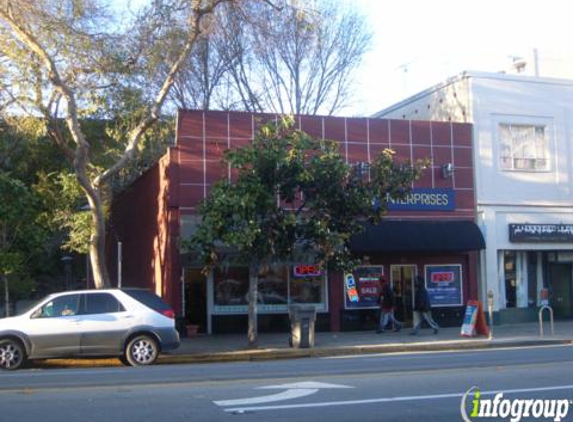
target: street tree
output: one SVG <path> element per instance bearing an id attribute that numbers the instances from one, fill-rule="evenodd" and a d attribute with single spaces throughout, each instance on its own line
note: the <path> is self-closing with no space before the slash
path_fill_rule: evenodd
<path id="1" fill-rule="evenodd" d="M 276 123 L 263 125 L 250 146 L 226 152 L 225 159 L 236 175 L 232 180 L 222 180 L 211 187 L 210 194 L 199 207 L 201 222 L 187 244 L 204 264 L 204 271 L 208 272 L 217 265 L 224 265 L 232 260 L 246 263 L 249 268 L 248 319 L 248 343 L 253 348 L 257 342 L 257 311 L 258 279 L 272 264 L 294 262 L 302 257 L 310 258 L 321 265 L 340 270 L 349 269 L 357 264 L 347 246 L 351 236 L 362 231 L 364 221 L 378 222 L 386 212 L 388 198 L 403 198 L 410 191 L 412 183 L 420 174 L 423 163 L 396 163 L 392 150 L 386 150 L 374 159 L 368 169 L 347 164 L 333 141 L 318 140 L 295 128 L 292 119 L 285 118 Z"/>
<path id="2" fill-rule="evenodd" d="M 308 2 L 289 0 L 277 0 L 280 11 L 273 11 L 258 3 L 249 3 L 247 16 L 244 8 L 238 8 L 232 3 L 227 4 L 216 11 L 218 18 L 214 21 L 210 32 L 195 46 L 198 50 L 186 64 L 184 70 L 177 76 L 173 92 L 173 100 L 179 107 L 237 109 L 253 112 L 274 112 L 282 114 L 334 114 L 350 104 L 353 84 L 353 77 L 370 45 L 371 37 L 364 15 L 334 0 L 323 0 Z"/>
<path id="3" fill-rule="evenodd" d="M 76 178 L 86 197 L 91 217 L 91 233 L 89 249 L 95 284 L 98 289 L 111 285 L 105 258 L 105 234 L 106 226 L 105 205 L 110 196 L 109 182 L 130 164 L 141 148 L 141 138 L 161 117 L 161 111 L 174 80 L 201 34 L 208 32 L 213 11 L 222 3 L 241 3 L 246 0 L 154 0 L 131 19 L 124 17 L 119 22 L 101 0 L 66 0 L 62 1 L 40 0 L 1 0 L 0 5 L 0 62 L 3 71 L 0 86 L 11 87 L 6 97 L 10 105 L 4 111 L 11 111 L 18 105 L 18 113 L 42 117 L 51 139 L 60 149 L 71 164 Z M 94 151 L 97 143 L 86 137 L 85 124 L 92 118 L 112 119 L 118 110 L 129 110 L 132 117 L 131 124 L 116 127 L 105 133 L 122 146 L 121 152 L 108 158 L 111 162 L 104 166 L 94 164 Z M 156 79 L 159 69 L 167 69 L 159 84 Z"/>

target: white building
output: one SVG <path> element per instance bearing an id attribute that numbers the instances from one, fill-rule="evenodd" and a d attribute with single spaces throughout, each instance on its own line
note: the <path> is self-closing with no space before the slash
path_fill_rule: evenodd
<path id="1" fill-rule="evenodd" d="M 547 287 L 556 317 L 573 317 L 573 80 L 506 74 L 466 72 L 444 82 L 377 113 L 374 117 L 442 121 L 447 120 L 473 123 L 474 161 L 478 223 L 486 240 L 486 250 L 482 252 L 480 267 L 480 299 L 485 304 L 488 290 L 494 292 L 494 308 L 499 322 L 531 320 L 535 317 L 541 298 L 541 288 Z"/>

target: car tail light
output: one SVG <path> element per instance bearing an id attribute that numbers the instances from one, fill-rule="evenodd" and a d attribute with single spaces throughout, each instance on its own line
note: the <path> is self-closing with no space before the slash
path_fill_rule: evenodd
<path id="1" fill-rule="evenodd" d="M 176 318 L 175 317 L 175 314 L 173 310 L 171 309 L 166 309 L 168 310 L 163 310 L 162 309 L 161 314 L 172 319 Z"/>

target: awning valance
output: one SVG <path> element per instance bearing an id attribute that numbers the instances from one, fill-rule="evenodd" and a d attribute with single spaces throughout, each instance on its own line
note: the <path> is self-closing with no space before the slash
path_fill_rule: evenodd
<path id="1" fill-rule="evenodd" d="M 479 228 L 473 221 L 441 221 L 437 222 L 425 221 L 401 221 L 385 220 L 376 225 L 366 225 L 365 231 L 352 237 L 349 245 L 352 252 L 359 253 L 391 252 L 414 251 L 420 252 L 459 251 L 466 251 L 484 249 L 486 244 Z"/>

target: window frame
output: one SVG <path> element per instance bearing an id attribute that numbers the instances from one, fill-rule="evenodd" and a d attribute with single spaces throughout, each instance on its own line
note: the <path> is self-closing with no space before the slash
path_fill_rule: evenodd
<path id="1" fill-rule="evenodd" d="M 82 315 L 94 315 L 111 314 L 116 313 L 125 312 L 126 310 L 124 306 L 118 298 L 114 295 L 110 293 L 106 292 L 99 292 L 95 293 L 89 293 L 83 295 L 82 305 L 79 314 Z M 116 303 L 118 305 L 117 310 L 113 311 L 95 312 L 88 312 L 88 308 L 90 299 L 90 297 L 95 297 L 96 296 L 105 297 L 109 297 L 113 299 Z"/>
<path id="2" fill-rule="evenodd" d="M 55 297 L 45 302 L 32 314 L 31 318 L 47 319 L 74 316 L 74 317 L 80 314 L 82 301 L 82 294 L 66 294 L 59 296 Z M 58 302 L 67 299 L 74 298 L 72 297 L 76 297 L 76 305 L 75 312 L 65 315 L 61 313 L 57 314 L 49 315 L 44 312 L 45 308 L 52 303 L 52 308 L 54 308 L 54 302 Z"/>
<path id="3" fill-rule="evenodd" d="M 525 120 L 513 120 L 499 120 L 496 125 L 498 150 L 497 156 L 499 169 L 504 172 L 542 173 L 552 171 L 552 134 L 549 122 L 537 119 Z M 517 128 L 523 128 L 524 130 L 533 130 L 536 135 L 538 131 L 542 131 L 541 138 L 535 136 L 531 139 L 524 140 L 512 135 L 519 133 Z M 534 157 L 517 157 L 516 151 L 526 149 L 528 142 L 533 143 Z M 539 139 L 542 139 L 543 143 L 541 149 L 537 144 Z M 509 140 L 503 134 L 504 130 L 509 132 Z M 515 165 L 520 161 L 524 162 L 523 166 Z M 506 149 L 509 149 L 509 154 L 504 156 Z M 534 163 L 531 168 L 525 163 Z M 543 166 L 537 164 L 543 161 Z M 507 161 L 509 165 L 505 164 Z"/>

